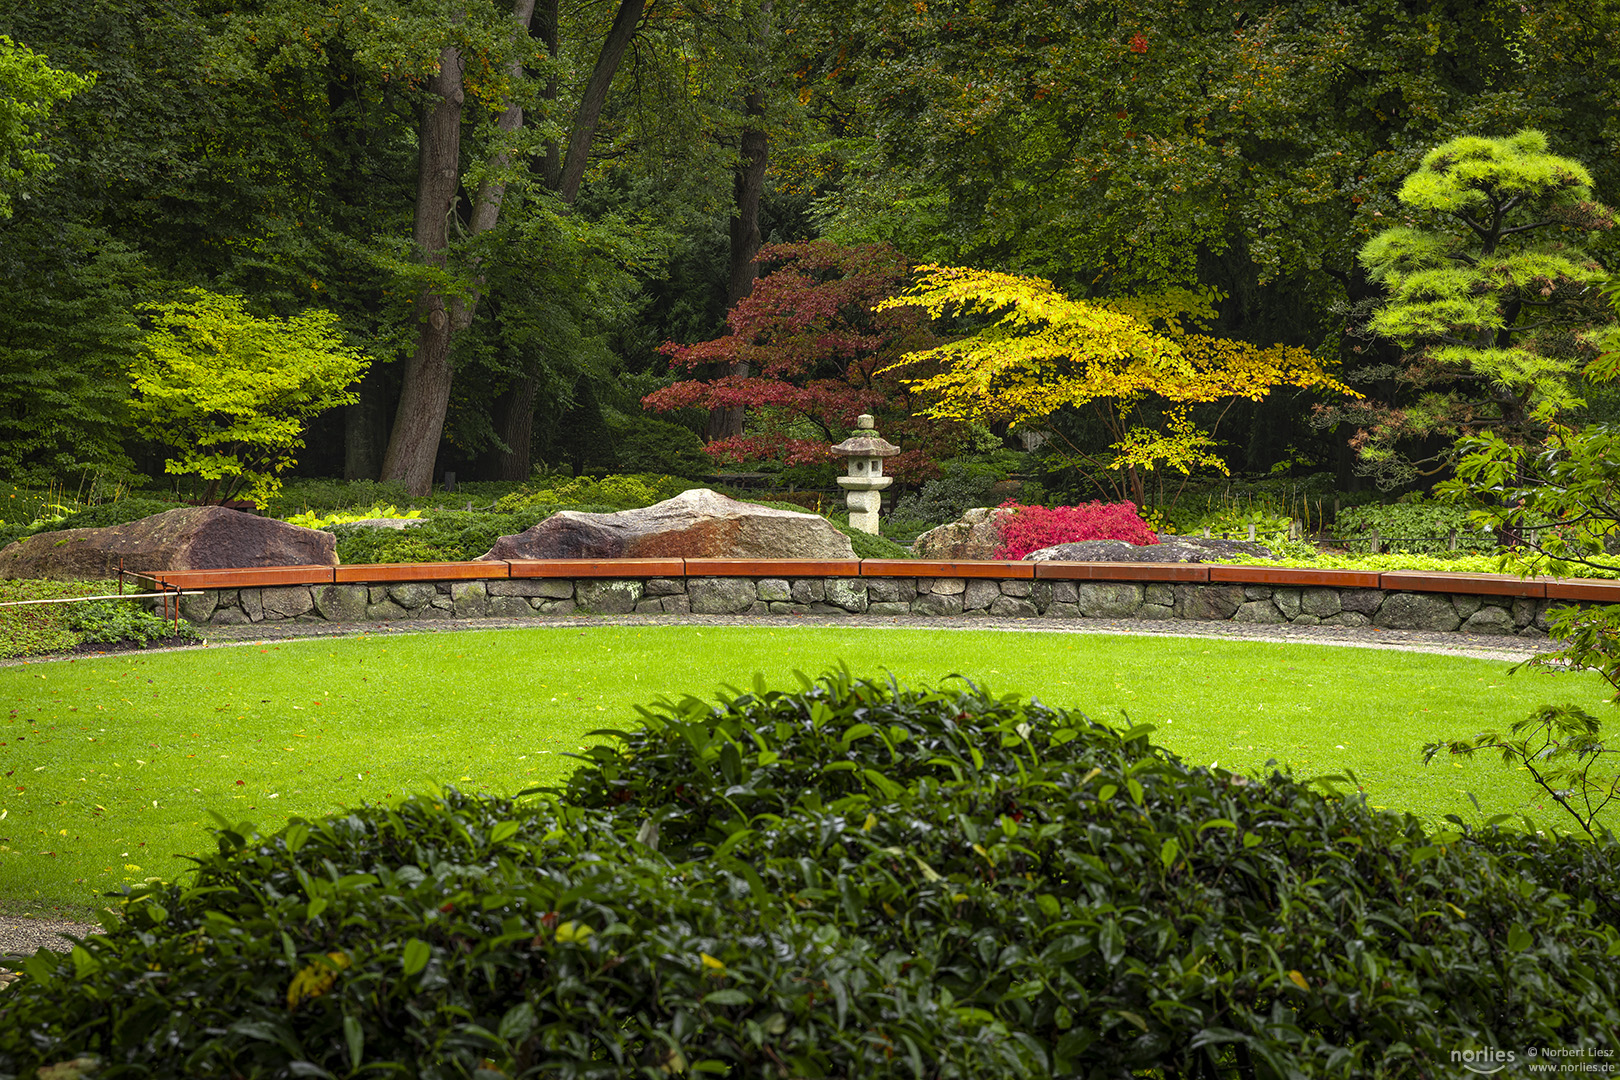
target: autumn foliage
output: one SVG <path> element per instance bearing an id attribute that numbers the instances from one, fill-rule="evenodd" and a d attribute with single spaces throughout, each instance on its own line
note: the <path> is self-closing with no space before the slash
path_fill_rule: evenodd
<path id="1" fill-rule="evenodd" d="M 1063 409 L 1093 409 L 1114 441 L 1104 456 L 1088 455 L 1073 447 L 1074 465 L 1123 477 L 1137 502 L 1143 501 L 1142 474 L 1167 469 L 1185 475 L 1202 466 L 1224 472 L 1214 428 L 1236 400 L 1258 401 L 1282 385 L 1355 396 L 1308 350 L 1285 345 L 1264 346 L 1193 332 L 1214 313 L 1212 290 L 1169 289 L 1155 295 L 1101 300 L 1071 299 L 1044 279 L 967 268 L 923 266 L 913 290 L 880 306 L 919 305 L 935 318 L 978 317 L 986 324 L 966 337 L 904 355 L 894 369 L 932 365 L 934 374 L 914 374 L 906 384 L 928 401 L 927 415 L 940 419 L 1004 421 L 1017 425 L 1042 425 Z M 1200 429 L 1190 417 L 1194 405 L 1217 405 L 1215 423 Z"/>
<path id="2" fill-rule="evenodd" d="M 718 461 L 775 460 L 790 464 L 831 461 L 830 444 L 842 440 L 862 412 L 874 414 L 883 435 L 905 449 L 886 463 L 885 471 L 903 480 L 936 475 L 933 458 L 949 450 L 953 425 L 932 423 L 912 415 L 911 394 L 899 378 L 880 374 L 907 352 L 935 344 L 925 318 L 917 308 L 873 309 L 909 286 L 912 270 L 907 260 L 887 245 L 842 246 L 820 241 L 768 246 L 760 251 L 761 267 L 773 267 L 728 314 L 726 335 L 698 344 L 666 343 L 661 349 L 674 371 L 690 375 L 647 396 L 641 404 L 649 410 L 748 408 L 748 433 L 710 442 L 705 450 Z M 749 374 L 708 375 L 740 368 Z"/>
<path id="3" fill-rule="evenodd" d="M 996 559 L 1020 559 L 1034 551 L 1057 545 L 1092 540 L 1121 540 L 1138 545 L 1158 544 L 1159 538 L 1140 517 L 1136 505 L 1128 501 L 1113 503 L 1092 502 L 1076 506 L 1045 507 L 1024 505 L 1009 500 L 1001 505 L 997 520 L 1001 543 L 993 554 Z"/>

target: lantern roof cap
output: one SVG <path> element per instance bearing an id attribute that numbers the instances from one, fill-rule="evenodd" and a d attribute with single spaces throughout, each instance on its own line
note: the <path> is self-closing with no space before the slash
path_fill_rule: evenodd
<path id="1" fill-rule="evenodd" d="M 886 457 L 901 453 L 900 448 L 884 440 L 875 430 L 875 421 L 871 415 L 862 413 L 857 419 L 857 428 L 850 432 L 851 437 L 831 448 L 831 452 L 836 455 L 854 457 Z"/>
<path id="2" fill-rule="evenodd" d="M 886 457 L 899 454 L 901 449 L 878 436 L 864 435 L 851 438 L 833 446 L 830 450 L 834 455 L 856 457 Z"/>

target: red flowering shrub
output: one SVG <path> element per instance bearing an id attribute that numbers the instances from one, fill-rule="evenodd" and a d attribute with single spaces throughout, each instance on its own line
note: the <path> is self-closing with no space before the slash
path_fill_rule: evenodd
<path id="1" fill-rule="evenodd" d="M 1084 505 L 1054 507 L 1028 506 L 1009 500 L 1001 505 L 997 519 L 1001 543 L 994 553 L 997 559 L 1021 559 L 1031 552 L 1055 545 L 1090 540 L 1123 540 L 1136 545 L 1158 544 L 1160 540 L 1138 515 L 1136 504 L 1128 501 L 1106 504 L 1095 501 Z"/>

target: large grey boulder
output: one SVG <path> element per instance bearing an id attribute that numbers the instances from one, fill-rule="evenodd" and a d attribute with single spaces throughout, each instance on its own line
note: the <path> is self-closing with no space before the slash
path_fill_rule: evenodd
<path id="1" fill-rule="evenodd" d="M 94 580 L 114 576 L 122 559 L 124 569 L 144 572 L 303 565 L 336 566 L 335 538 L 332 534 L 217 506 L 201 506 L 171 510 L 119 526 L 40 533 L 0 549 L 0 579 Z"/>
<path id="2" fill-rule="evenodd" d="M 818 515 L 785 511 L 733 500 L 708 489 L 694 489 L 648 507 L 612 513 L 559 512 L 520 534 L 500 537 L 483 560 L 652 558 L 657 557 L 855 559 L 850 539 Z"/>
<path id="3" fill-rule="evenodd" d="M 1270 559 L 1271 551 L 1256 543 L 1216 538 L 1162 535 L 1158 544 L 1136 545 L 1120 540 L 1091 540 L 1059 545 L 1034 551 L 1023 557 L 1027 561 L 1124 562 L 1176 562 L 1199 563 L 1210 561 L 1253 558 Z"/>
<path id="4" fill-rule="evenodd" d="M 1001 541 L 996 519 L 1003 512 L 996 508 L 982 507 L 967 510 L 959 520 L 936 527 L 918 536 L 911 547 L 917 558 L 941 560 L 991 560 Z"/>

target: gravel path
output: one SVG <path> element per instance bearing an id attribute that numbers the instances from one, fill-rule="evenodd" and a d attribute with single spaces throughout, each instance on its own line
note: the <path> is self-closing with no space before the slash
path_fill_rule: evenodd
<path id="1" fill-rule="evenodd" d="M 311 623 L 204 628 L 204 644 L 156 651 L 191 651 L 264 642 L 313 638 L 396 636 L 402 634 L 460 632 L 470 630 L 506 631 L 540 627 L 704 625 L 708 626 L 767 625 L 773 628 L 824 627 L 870 632 L 899 627 L 951 632 L 983 630 L 1081 634 L 1125 634 L 1144 637 L 1217 638 L 1413 651 L 1516 662 L 1557 648 L 1545 639 L 1340 627 L 1306 627 L 1181 620 L 1103 620 L 1057 621 L 966 616 L 948 619 L 898 616 L 852 618 L 832 616 L 745 617 L 727 616 L 628 615 L 624 616 L 583 616 L 326 625 Z M 0 916 L 0 962 L 8 967 L 42 947 L 68 952 L 72 944 L 60 935 L 85 936 L 103 929 L 93 924 L 18 916 Z M 30 659 L 30 663 L 82 659 L 99 654 Z M 0 966 L 0 989 L 13 977 Z"/>
<path id="2" fill-rule="evenodd" d="M 997 618 L 988 616 L 929 617 L 925 616 L 721 616 L 645 615 L 471 619 L 345 624 L 302 623 L 204 627 L 205 643 L 184 648 L 194 649 L 307 638 L 370 637 L 552 627 L 697 625 L 714 627 L 757 625 L 773 628 L 820 627 L 875 631 L 897 627 L 941 631 L 993 630 L 1071 634 L 1126 634 L 1151 637 L 1212 637 L 1239 640 L 1271 641 L 1414 651 L 1517 661 L 1558 647 L 1547 639 L 1348 627 L 1241 624 L 1223 621 L 1102 619 L 1062 620 Z"/>

